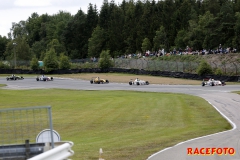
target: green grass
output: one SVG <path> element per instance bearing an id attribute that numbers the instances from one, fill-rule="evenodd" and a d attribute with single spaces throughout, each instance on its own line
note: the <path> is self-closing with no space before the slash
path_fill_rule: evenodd
<path id="1" fill-rule="evenodd" d="M 74 160 L 95 160 L 99 158 L 99 149 L 103 148 L 103 158 L 107 160 L 144 160 L 152 154 L 167 147 L 172 146 L 182 141 L 192 138 L 226 130 L 231 128 L 230 124 L 208 103 L 201 98 L 183 94 L 161 93 L 126 91 L 84 91 L 55 89 L 41 90 L 6 90 L 0 89 L 0 108 L 11 108 L 52 105 L 53 128 L 60 134 L 63 141 L 71 141 L 75 143 L 73 149 L 75 154 L 70 158 Z"/>
<path id="2" fill-rule="evenodd" d="M 6 84 L 0 84 L 0 87 L 8 86 Z"/>
<path id="3" fill-rule="evenodd" d="M 39 75 L 37 74 L 14 74 L 17 76 L 30 77 L 34 77 Z M 0 74 L 1 79 L 2 77 L 7 78 L 5 77 L 10 76 L 13 74 Z"/>

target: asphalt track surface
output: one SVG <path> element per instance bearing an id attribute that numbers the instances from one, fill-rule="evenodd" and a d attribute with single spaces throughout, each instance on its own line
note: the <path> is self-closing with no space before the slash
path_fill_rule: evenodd
<path id="1" fill-rule="evenodd" d="M 183 93 L 186 94 L 195 95 L 203 98 L 206 100 L 230 122 L 233 128 L 231 130 L 202 137 L 200 137 L 186 141 L 160 151 L 148 157 L 148 160 L 240 160 L 240 96 L 230 92 L 233 91 L 240 91 L 240 85 L 213 86 L 215 87 L 207 86 L 203 87 L 199 84 L 200 85 L 159 85 L 155 84 L 135 86 L 135 85 L 130 86 L 126 83 L 123 84 L 119 83 L 99 84 L 92 84 L 88 81 L 81 80 L 67 79 L 54 77 L 54 80 L 45 82 L 43 81 L 38 81 L 33 77 L 31 78 L 25 78 L 24 80 L 10 81 L 6 81 L 6 78 L 0 78 L 0 84 L 7 84 L 7 87 L 2 87 L 5 89 L 38 89 L 59 88 L 63 89 L 86 90 L 131 90 L 138 91 L 161 92 Z M 213 148 L 219 149 L 228 148 L 233 148 L 235 152 L 235 155 L 224 154 L 220 155 L 215 152 L 211 155 L 188 155 L 187 148 L 192 148 L 193 150 L 192 154 L 196 148 L 199 150 L 204 147 L 203 153 L 208 148 L 212 149 Z"/>

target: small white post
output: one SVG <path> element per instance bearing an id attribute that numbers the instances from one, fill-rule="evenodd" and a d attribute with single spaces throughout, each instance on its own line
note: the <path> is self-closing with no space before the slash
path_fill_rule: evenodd
<path id="1" fill-rule="evenodd" d="M 102 157 L 103 150 L 101 149 L 103 148 L 100 148 L 99 153 L 99 160 L 104 160 Z"/>

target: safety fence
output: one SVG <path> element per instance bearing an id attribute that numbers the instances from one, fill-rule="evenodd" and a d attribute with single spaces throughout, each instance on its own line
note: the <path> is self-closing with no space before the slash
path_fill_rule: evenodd
<path id="1" fill-rule="evenodd" d="M 140 59 L 114 59 L 114 64 L 115 68 L 119 68 L 136 69 L 142 69 L 152 71 L 160 71 L 177 72 L 192 73 L 196 73 L 198 67 L 200 63 L 187 61 L 174 61 L 154 60 L 142 58 Z M 214 69 L 212 70 L 220 69 L 224 75 L 239 75 L 240 73 L 240 63 L 234 62 L 227 62 L 223 63 L 219 62 L 209 62 L 210 66 Z"/>
<path id="2" fill-rule="evenodd" d="M 30 155 L 26 154 L 22 155 L 22 150 L 26 150 L 26 148 L 31 149 L 30 143 L 37 143 L 37 137 L 41 131 L 47 128 L 51 131 L 49 138 L 52 146 L 50 147 L 54 148 L 53 137 L 53 130 L 51 112 L 51 106 L 40 106 L 38 107 L 15 108 L 7 109 L 1 109 L 0 112 L 0 159 L 14 156 L 18 157 L 25 156 L 25 158 L 29 158 L 35 155 Z M 36 150 L 36 154 L 40 151 L 42 150 Z M 10 151 L 14 151 L 10 154 L 9 156 Z M 35 153 L 33 151 L 30 153 Z M 28 147 L 21 147 L 26 146 Z M 35 146 L 38 147 L 40 146 Z"/>
<path id="3" fill-rule="evenodd" d="M 113 62 L 114 68 L 133 69 L 142 69 L 152 71 L 162 71 L 177 72 L 192 73 L 196 73 L 199 64 L 198 62 L 184 61 L 170 61 L 154 59 L 146 58 L 114 58 L 110 60 L 114 61 Z M 220 71 L 225 75 L 239 75 L 240 73 L 240 62 L 236 62 L 226 61 L 224 62 L 209 62 L 209 63 L 215 72 L 216 69 L 222 70 Z M 71 69 L 90 68 L 99 68 L 99 59 L 94 60 L 87 58 L 89 59 L 79 59 L 71 60 Z M 30 69 L 30 62 L 28 61 L 17 61 L 17 68 L 20 69 Z M 6 63 L 8 63 L 10 67 L 14 63 L 10 61 Z"/>

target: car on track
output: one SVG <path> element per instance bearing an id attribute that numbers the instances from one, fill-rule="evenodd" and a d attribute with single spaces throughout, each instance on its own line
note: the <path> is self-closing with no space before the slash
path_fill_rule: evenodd
<path id="1" fill-rule="evenodd" d="M 92 79 L 90 81 L 91 84 L 100 84 L 109 83 L 109 80 L 105 79 L 102 79 L 98 77 L 92 77 Z"/>
<path id="2" fill-rule="evenodd" d="M 132 80 L 132 78 L 129 82 L 129 85 L 149 85 L 149 82 L 144 80 L 141 80 L 137 78 L 138 79 Z"/>
<path id="3" fill-rule="evenodd" d="M 208 79 L 203 79 L 202 84 L 202 86 L 222 86 L 226 85 L 225 81 L 216 80 L 209 78 L 211 79 L 206 80 Z"/>
<path id="4" fill-rule="evenodd" d="M 53 77 L 50 77 L 42 75 L 43 76 L 37 76 L 36 81 L 53 81 Z"/>
<path id="5" fill-rule="evenodd" d="M 23 80 L 24 79 L 23 76 L 20 76 L 13 75 L 6 77 L 7 82 L 9 80 Z"/>

